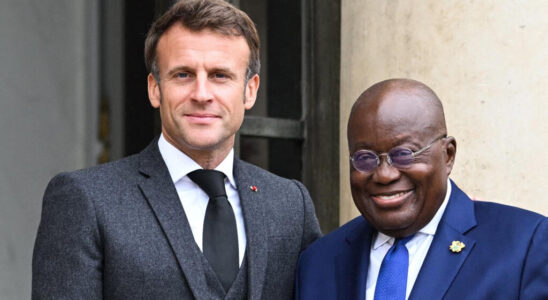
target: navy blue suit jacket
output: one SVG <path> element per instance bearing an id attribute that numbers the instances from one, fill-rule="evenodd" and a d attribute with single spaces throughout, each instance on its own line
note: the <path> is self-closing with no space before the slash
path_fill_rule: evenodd
<path id="1" fill-rule="evenodd" d="M 447 206 L 429 250 L 410 295 L 410 299 L 548 299 L 548 218 L 529 211 L 493 203 L 473 201 L 452 182 L 452 192 Z M 372 237 L 376 231 L 361 215 L 310 246 L 300 256 L 297 275 L 296 299 L 365 299 L 366 281 Z M 466 246 L 459 254 L 449 251 L 452 241 L 462 241 Z"/>

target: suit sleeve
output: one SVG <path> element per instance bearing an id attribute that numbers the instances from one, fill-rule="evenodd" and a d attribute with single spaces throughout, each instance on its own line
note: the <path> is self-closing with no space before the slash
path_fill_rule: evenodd
<path id="1" fill-rule="evenodd" d="M 543 218 L 536 229 L 531 242 L 523 271 L 520 299 L 548 299 L 548 218 Z"/>
<path id="2" fill-rule="evenodd" d="M 294 181 L 300 189 L 302 195 L 303 201 L 304 210 L 303 229 L 303 233 L 301 243 L 301 252 L 309 245 L 316 240 L 322 236 L 322 235 L 317 218 L 315 214 L 315 209 L 313 203 L 309 194 L 303 184 L 297 181 Z"/>
<path id="3" fill-rule="evenodd" d="M 94 204 L 89 194 L 85 192 L 85 184 L 68 173 L 57 175 L 49 184 L 43 199 L 42 214 L 34 249 L 32 267 L 32 299 L 102 299 L 102 251 Z"/>

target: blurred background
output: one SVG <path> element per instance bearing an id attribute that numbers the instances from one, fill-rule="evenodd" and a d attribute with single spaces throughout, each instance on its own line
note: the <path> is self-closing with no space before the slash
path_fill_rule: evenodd
<path id="1" fill-rule="evenodd" d="M 361 92 L 374 83 L 388 78 L 409 77 L 426 83 L 438 94 L 445 107 L 449 134 L 455 137 L 458 145 L 457 158 L 452 177 L 463 190 L 476 198 L 513 205 L 548 214 L 548 204 L 543 193 L 548 187 L 548 157 L 542 154 L 548 145 L 548 9 L 548 2 L 541 0 L 519 1 L 515 0 L 453 1 L 419 0 L 366 1 L 360 0 L 234 0 L 230 2 L 246 11 L 256 23 L 261 37 L 261 85 L 257 105 L 247 115 L 236 144 L 236 151 L 240 157 L 278 174 L 303 181 L 312 195 L 324 234 L 358 215 L 350 196 L 346 123 L 351 105 Z M 82 168 L 137 153 L 160 132 L 160 117 L 149 105 L 146 90 L 146 73 L 143 61 L 144 38 L 152 20 L 172 4 L 173 0 L 3 0 L 0 5 L 0 100 L 3 108 L 0 115 L 0 299 L 30 299 L 32 249 L 40 216 L 42 196 L 48 181 L 58 172 Z"/>

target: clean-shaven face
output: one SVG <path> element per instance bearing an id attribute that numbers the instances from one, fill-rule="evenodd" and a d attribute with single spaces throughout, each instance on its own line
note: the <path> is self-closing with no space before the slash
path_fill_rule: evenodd
<path id="1" fill-rule="evenodd" d="M 245 78 L 250 52 L 245 39 L 241 36 L 228 36 L 206 29 L 192 32 L 181 24 L 174 24 L 160 38 L 157 47 L 157 62 L 160 75 L 159 85 L 151 74 L 148 79 L 149 96 L 152 106 L 160 109 L 162 124 L 162 131 L 166 139 L 180 150 L 188 154 L 194 151 L 220 151 L 227 152 L 233 147 L 235 134 L 242 124 L 245 110 L 250 109 L 254 104 L 259 81 L 257 74 L 246 83 Z"/>

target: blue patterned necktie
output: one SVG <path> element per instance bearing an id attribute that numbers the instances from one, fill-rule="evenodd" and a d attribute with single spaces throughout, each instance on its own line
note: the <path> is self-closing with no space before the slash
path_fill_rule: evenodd
<path id="1" fill-rule="evenodd" d="M 396 239 L 393 245 L 388 251 L 383 259 L 377 280 L 374 297 L 375 300 L 405 300 L 409 259 L 408 251 L 405 245 L 413 236 L 413 235 L 400 239 Z"/>

